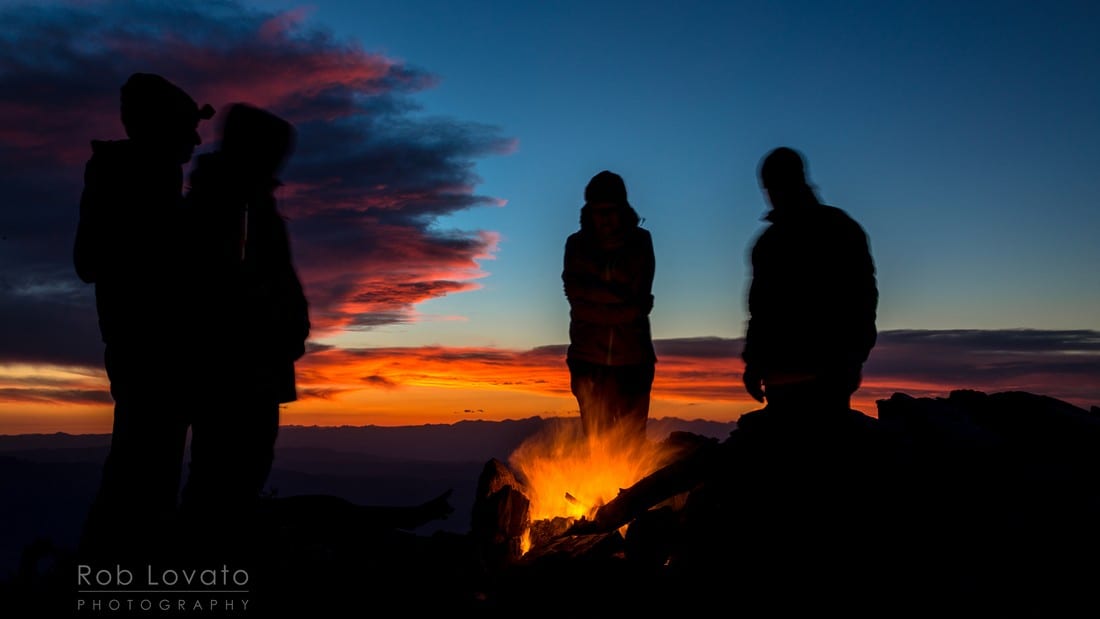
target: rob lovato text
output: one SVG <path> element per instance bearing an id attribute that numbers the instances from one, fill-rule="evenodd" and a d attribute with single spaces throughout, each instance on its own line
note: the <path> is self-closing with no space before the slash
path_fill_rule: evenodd
<path id="1" fill-rule="evenodd" d="M 148 613 L 169 612 L 173 614 L 242 614 L 248 611 L 249 575 L 245 569 L 234 569 L 224 564 L 215 568 L 162 568 L 146 565 L 139 569 L 132 569 L 116 565 L 100 569 L 81 564 L 76 566 L 77 593 L 75 610 L 79 613 L 105 614 L 116 613 Z"/>

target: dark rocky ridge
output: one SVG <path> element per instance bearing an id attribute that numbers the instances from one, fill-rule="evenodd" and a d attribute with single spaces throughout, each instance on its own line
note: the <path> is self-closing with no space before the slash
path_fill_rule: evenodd
<path id="1" fill-rule="evenodd" d="M 599 528 L 558 537 L 560 551 L 518 561 L 486 560 L 474 532 L 419 535 L 388 520 L 357 519 L 353 504 L 331 499 L 295 512 L 295 527 L 284 527 L 287 512 L 273 504 L 256 528 L 262 541 L 252 617 L 274 610 L 330 617 L 374 615 L 384 608 L 507 616 L 564 612 L 583 615 L 646 611 L 707 612 L 716 605 L 730 614 L 840 612 L 847 616 L 914 616 L 966 614 L 980 616 L 1070 616 L 1095 606 L 1091 596 L 1099 571 L 1094 562 L 1100 548 L 1100 412 L 1031 393 L 955 391 L 946 398 L 913 398 L 901 393 L 878 402 L 878 419 L 857 412 L 824 420 L 809 414 L 795 421 L 759 411 L 746 415 L 728 437 L 662 470 L 657 482 L 632 487 L 627 536 L 617 540 Z M 32 570 L 4 586 L 17 615 L 72 599 L 68 579 L 50 578 L 70 567 L 60 555 L 56 571 Z M 397 516 L 433 517 L 440 507 L 438 500 Z M 502 503 L 523 507 L 516 496 Z"/>

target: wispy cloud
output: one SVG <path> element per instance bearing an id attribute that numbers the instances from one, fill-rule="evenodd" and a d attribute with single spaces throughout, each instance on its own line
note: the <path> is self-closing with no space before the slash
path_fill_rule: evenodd
<path id="1" fill-rule="evenodd" d="M 44 403 L 64 405 L 97 404 L 108 404 L 113 403 L 110 393 L 104 390 L 39 389 L 6 389 L 0 389 L 0 401 L 19 403 Z"/>
<path id="2" fill-rule="evenodd" d="M 854 399 L 857 408 L 874 414 L 877 401 L 900 391 L 914 396 L 943 397 L 956 388 L 991 392 L 1021 390 L 1058 398 L 1084 408 L 1100 403 L 1100 331 L 997 330 L 993 331 L 900 331 L 884 331 L 864 370 L 864 383 Z M 570 397 L 565 345 L 548 345 L 527 350 L 469 347 L 407 347 L 348 349 L 314 346 L 299 364 L 301 403 L 294 405 L 300 410 L 309 410 L 309 400 L 323 400 L 330 404 L 383 391 L 391 393 L 406 389 L 462 389 L 466 399 L 472 393 L 493 391 L 546 396 Z M 744 411 L 756 407 L 742 389 L 741 339 L 709 337 L 656 340 L 659 359 L 653 391 L 654 399 L 684 403 L 723 402 Z M 0 400 L 21 400 L 44 397 L 46 390 L 57 401 L 76 396 L 100 375 L 71 378 L 0 380 Z M 476 409 L 474 401 L 462 408 Z"/>
<path id="3" fill-rule="evenodd" d="M 476 288 L 483 260 L 492 258 L 499 238 L 491 231 L 442 230 L 440 218 L 468 208 L 501 205 L 500 199 L 476 194 L 474 163 L 480 157 L 511 152 L 515 144 L 490 125 L 420 115 L 413 94 L 434 85 L 436 78 L 425 71 L 364 50 L 358 42 L 340 40 L 309 22 L 308 11 L 275 13 L 249 8 L 232 0 L 191 3 L 133 2 L 86 2 L 30 4 L 0 8 L 0 186 L 5 187 L 5 208 L 0 210 L 0 349 L 0 360 L 88 364 L 100 355 L 91 291 L 76 279 L 70 260 L 84 160 L 90 155 L 89 140 L 124 138 L 118 115 L 118 89 L 132 71 L 158 72 L 186 89 L 199 101 L 223 109 L 232 101 L 245 101 L 274 110 L 297 125 L 300 141 L 284 176 L 281 205 L 288 218 L 296 260 L 311 303 L 317 329 L 364 328 L 416 319 L 415 306 L 425 300 Z M 203 128 L 207 148 L 213 140 L 218 117 Z"/>
<path id="4" fill-rule="evenodd" d="M 889 390 L 912 392 L 921 391 L 939 391 L 941 396 L 945 390 L 971 388 L 987 391 L 1022 390 L 1060 398 L 1084 407 L 1100 404 L 1100 332 L 1089 330 L 1056 330 L 1015 329 L 1011 330 L 901 330 L 882 333 L 865 369 L 867 388 L 878 390 L 884 398 Z"/>
<path id="5" fill-rule="evenodd" d="M 916 395 L 944 396 L 952 389 L 976 389 L 986 391 L 1024 390 L 1060 398 L 1084 407 L 1100 402 L 1100 331 L 995 330 L 991 331 L 899 331 L 884 331 L 864 370 L 864 384 L 857 397 L 865 410 L 874 411 L 874 401 L 900 391 Z M 437 347 L 336 350 L 309 356 L 301 368 L 304 383 L 358 384 L 362 388 L 363 377 L 385 378 L 384 386 L 407 385 L 521 390 L 554 395 L 569 394 L 568 371 L 564 363 L 566 347 L 560 345 L 517 351 L 489 348 L 453 348 Z M 741 339 L 709 337 L 657 340 L 658 362 L 653 397 L 691 401 L 720 400 L 743 403 L 747 401 L 741 382 Z"/>

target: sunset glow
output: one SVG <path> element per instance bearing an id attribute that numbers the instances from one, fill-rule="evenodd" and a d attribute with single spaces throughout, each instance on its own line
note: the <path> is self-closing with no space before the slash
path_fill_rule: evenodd
<path id="1" fill-rule="evenodd" d="M 0 36 L 9 51 L 0 67 L 0 178 L 7 202 L 0 221 L 0 432 L 110 432 L 112 407 L 92 287 L 75 277 L 71 252 L 90 141 L 122 139 L 117 89 L 133 71 L 159 72 L 219 111 L 239 100 L 268 108 L 295 124 L 299 138 L 276 195 L 309 305 L 312 330 L 307 353 L 297 364 L 299 399 L 282 408 L 284 425 L 396 425 L 578 415 L 565 362 L 569 316 L 560 280 L 563 243 L 577 226 L 584 182 L 604 167 L 621 172 L 657 254 L 652 329 L 658 356 L 650 416 L 729 421 L 763 406 L 746 395 L 741 379 L 748 249 L 761 228 L 765 203 L 755 169 L 766 150 L 787 142 L 803 150 L 823 200 L 849 211 L 868 231 L 880 286 L 878 340 L 852 404 L 868 414 L 895 392 L 939 398 L 956 389 L 1031 391 L 1087 408 L 1100 404 L 1100 304 L 1095 233 L 1100 221 L 1087 177 L 1097 166 L 1095 52 L 1089 8 L 1063 6 L 1037 13 L 1006 7 L 995 25 L 984 14 L 929 5 L 900 12 L 890 8 L 839 18 L 815 4 L 793 22 L 779 6 L 750 11 L 722 3 L 677 6 L 624 19 L 619 7 L 598 4 L 583 10 L 626 29 L 595 38 L 586 23 L 542 4 L 510 8 L 506 28 L 493 28 L 488 7 L 449 8 L 429 37 L 423 25 L 441 7 L 372 6 L 322 2 L 308 7 L 232 0 L 181 4 L 59 1 L 0 7 Z M 182 383 L 195 408 L 219 396 L 205 390 L 201 363 Z M 199 155 L 215 147 L 221 115 L 201 125 Z M 967 36 L 975 27 L 999 28 L 987 47 L 975 48 Z M 169 346 L 179 325 L 166 322 L 144 336 Z M 648 43 L 669 31 L 693 33 L 659 49 Z M 207 342 L 200 354 L 216 356 L 234 342 Z M 593 105 L 584 92 L 630 105 Z M 896 74 L 921 87 L 899 90 Z M 759 52 L 785 40 L 781 54 Z M 990 112 L 989 99 L 1011 103 Z"/>
<path id="2" fill-rule="evenodd" d="M 452 423 L 465 419 L 508 419 L 578 415 L 564 359 L 565 346 L 557 345 L 525 350 L 479 347 L 428 347 L 351 349 L 315 347 L 298 364 L 299 400 L 283 407 L 283 425 L 414 425 L 426 423 Z M 924 334 L 906 331 L 884 333 L 865 370 L 863 384 L 853 397 L 852 407 L 877 416 L 877 401 L 900 391 L 914 397 L 945 397 L 954 389 L 974 389 L 989 392 L 1021 390 L 1050 395 L 1087 408 L 1100 401 L 1100 388 L 1090 372 L 1100 355 L 1091 337 L 1077 341 L 1055 333 L 1044 337 L 1068 350 L 1062 354 L 1051 353 L 1052 342 L 1036 355 L 1018 340 L 1041 335 L 1015 331 L 1000 334 L 956 332 Z M 0 367 L 0 432 L 110 431 L 111 403 L 105 372 L 96 367 L 13 364 Z M 764 406 L 748 398 L 741 384 L 740 340 L 693 338 L 681 340 L 657 340 L 658 360 L 650 418 L 672 417 L 734 421 L 742 414 Z M 218 396 L 199 390 L 193 395 L 196 408 Z"/>

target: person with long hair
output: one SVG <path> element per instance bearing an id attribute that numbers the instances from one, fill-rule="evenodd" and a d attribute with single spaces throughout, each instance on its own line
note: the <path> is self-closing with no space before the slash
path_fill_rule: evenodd
<path id="1" fill-rule="evenodd" d="M 641 219 L 628 201 L 625 183 L 620 175 L 605 170 L 594 176 L 585 188 L 579 231 L 570 235 L 566 241 L 562 278 L 570 309 L 570 344 L 566 355 L 571 377 L 571 389 L 577 400 L 585 433 L 591 437 L 615 430 L 626 436 L 644 439 L 657 357 L 653 347 L 649 318 L 653 305 L 652 285 L 655 272 L 655 259 L 650 232 L 640 225 Z"/>

